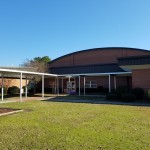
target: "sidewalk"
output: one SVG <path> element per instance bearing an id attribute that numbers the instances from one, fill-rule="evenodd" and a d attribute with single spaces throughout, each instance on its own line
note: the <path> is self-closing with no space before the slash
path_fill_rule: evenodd
<path id="1" fill-rule="evenodd" d="M 3 100 L 0 100 L 0 104 L 6 103 L 19 102 L 20 102 L 20 98 L 18 97 L 13 97 L 11 98 L 6 98 L 2 101 Z M 22 100 L 22 102 L 33 100 L 46 100 L 52 98 L 50 97 L 43 97 L 45 98 L 39 97 L 29 97 L 27 98 L 23 97 Z"/>

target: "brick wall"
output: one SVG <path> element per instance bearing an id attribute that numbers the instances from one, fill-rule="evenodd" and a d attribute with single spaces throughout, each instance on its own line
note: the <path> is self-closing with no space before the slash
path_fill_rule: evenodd
<path id="1" fill-rule="evenodd" d="M 4 78 L 4 87 L 8 88 L 12 86 L 15 86 L 20 87 L 20 79 L 14 79 Z M 26 80 L 22 80 L 22 86 L 25 86 L 26 84 Z M 0 88 L 2 84 L 2 80 L 0 80 Z"/>
<path id="2" fill-rule="evenodd" d="M 101 64 L 113 63 L 117 63 L 117 58 L 120 57 L 133 56 L 146 55 L 150 54 L 150 52 L 146 51 L 131 49 L 127 49 L 123 48 L 125 49 L 95 49 L 88 51 L 83 51 L 71 54 L 61 58 L 55 61 L 50 64 L 50 67 L 60 67 L 73 66 L 84 65 Z"/>
<path id="3" fill-rule="evenodd" d="M 132 77 L 132 84 L 133 88 L 140 87 L 144 88 L 146 92 L 149 88 L 150 90 L 150 69 L 138 69 L 140 70 L 136 69 L 138 70 L 133 70 Z"/>

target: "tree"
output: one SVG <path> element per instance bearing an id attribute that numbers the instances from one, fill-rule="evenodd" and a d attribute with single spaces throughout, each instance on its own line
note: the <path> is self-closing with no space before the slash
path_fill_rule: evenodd
<path id="1" fill-rule="evenodd" d="M 28 59 L 21 65 L 25 67 L 29 67 L 33 70 L 31 71 L 43 73 L 48 73 L 49 70 L 48 63 L 49 62 L 52 60 L 48 57 L 50 56 L 45 56 L 43 57 L 36 57 L 30 60 L 31 59 Z M 34 94 L 36 91 L 36 86 L 39 81 L 41 81 L 41 76 L 35 76 L 33 77 L 32 77 L 31 81 L 32 85 L 34 81 Z"/>
<path id="2" fill-rule="evenodd" d="M 35 61 L 40 61 L 41 59 L 41 57 L 36 57 L 32 60 Z"/>
<path id="3" fill-rule="evenodd" d="M 48 57 L 50 56 L 45 56 L 41 58 L 40 61 L 41 62 L 48 63 L 52 60 Z"/>
<path id="4" fill-rule="evenodd" d="M 27 67 L 33 68 L 32 69 L 33 71 L 47 73 L 48 71 L 48 62 L 49 62 L 52 60 L 48 57 L 50 56 L 45 56 L 43 57 L 36 57 L 30 60 L 28 58 L 22 65 L 22 66 Z"/>

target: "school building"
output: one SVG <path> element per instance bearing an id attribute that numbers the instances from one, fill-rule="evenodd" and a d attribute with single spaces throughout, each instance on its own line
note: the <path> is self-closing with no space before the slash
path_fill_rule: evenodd
<path id="1" fill-rule="evenodd" d="M 58 74 L 58 79 L 45 79 L 45 86 L 53 89 L 58 85 L 61 93 L 71 93 L 82 92 L 85 94 L 86 91 L 90 89 L 94 91 L 94 90 L 103 88 L 108 90 L 110 93 L 112 89 L 115 89 L 120 86 L 127 86 L 129 89 L 137 87 L 142 87 L 146 92 L 150 87 L 150 51 L 148 50 L 134 48 L 118 47 L 108 47 L 104 48 L 97 48 L 79 51 L 62 56 L 54 60 L 49 63 L 49 74 Z"/>

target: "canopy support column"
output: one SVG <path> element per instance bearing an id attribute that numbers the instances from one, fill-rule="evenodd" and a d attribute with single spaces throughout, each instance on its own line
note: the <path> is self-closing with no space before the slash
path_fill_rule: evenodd
<path id="1" fill-rule="evenodd" d="M 42 75 L 42 98 L 44 98 L 44 75 Z"/>
<path id="2" fill-rule="evenodd" d="M 84 97 L 85 95 L 85 87 L 86 79 L 84 75 L 84 77 Z"/>
<path id="3" fill-rule="evenodd" d="M 70 83 L 70 77 L 69 75 L 68 80 Z"/>
<path id="4" fill-rule="evenodd" d="M 27 92 L 28 92 L 27 85 L 27 78 L 26 76 L 26 80 L 25 93 L 25 97 L 27 98 L 28 97 Z"/>
<path id="5" fill-rule="evenodd" d="M 22 102 L 22 71 L 20 74 L 20 102 Z"/>
<path id="6" fill-rule="evenodd" d="M 69 84 L 68 89 L 68 94 L 71 94 L 71 90 L 70 83 L 70 79 L 71 77 L 69 75 L 68 80 L 69 83 L 67 84 Z"/>
<path id="7" fill-rule="evenodd" d="M 1 91 L 1 99 L 3 102 L 4 98 L 4 78 L 2 74 L 2 78 Z"/>
<path id="8" fill-rule="evenodd" d="M 57 77 L 57 96 L 59 96 L 59 77 Z"/>

